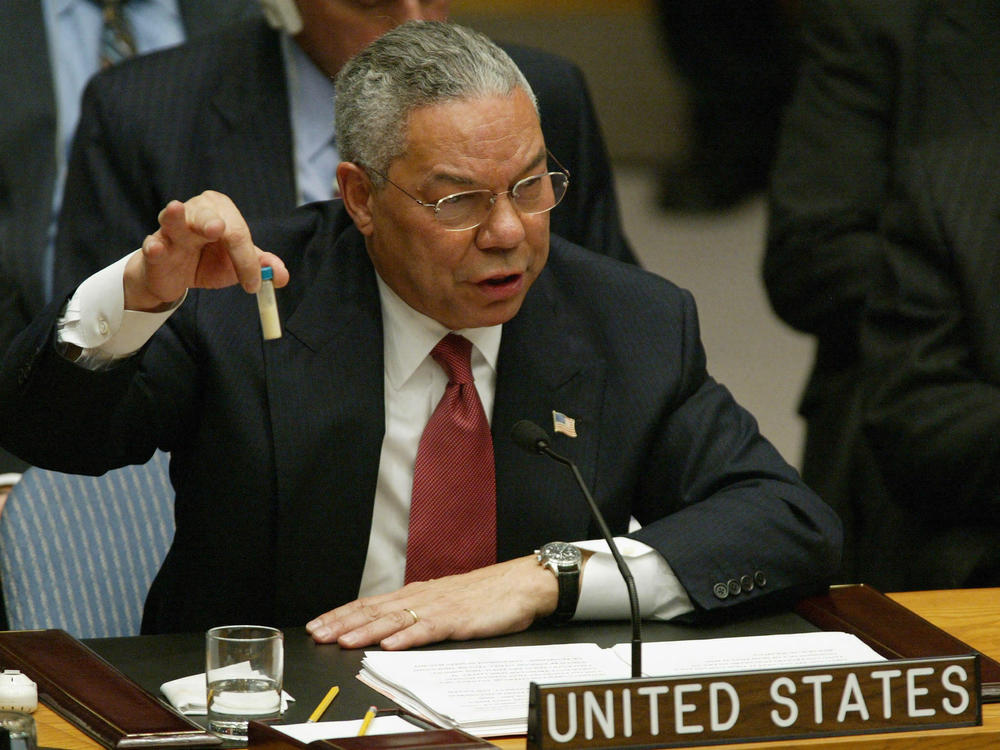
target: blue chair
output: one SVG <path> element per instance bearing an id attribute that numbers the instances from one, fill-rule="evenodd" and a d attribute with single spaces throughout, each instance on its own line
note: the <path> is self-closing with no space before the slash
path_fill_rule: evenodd
<path id="1" fill-rule="evenodd" d="M 173 504 L 174 494 L 167 472 L 168 455 L 158 451 L 147 464 L 123 467 L 99 477 L 83 476 L 29 468 L 11 492 L 0 516 L 0 573 L 10 629 L 60 628 L 79 638 L 127 636 L 139 634 L 144 601 L 151 583 L 166 554 L 174 532 Z"/>

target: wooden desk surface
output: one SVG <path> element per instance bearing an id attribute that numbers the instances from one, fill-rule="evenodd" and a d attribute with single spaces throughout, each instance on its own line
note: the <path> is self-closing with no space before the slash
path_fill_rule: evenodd
<path id="1" fill-rule="evenodd" d="M 965 642 L 974 648 L 995 658 L 1000 658 L 1000 588 L 898 593 L 889 596 Z M 714 750 L 785 750 L 799 746 L 819 747 L 825 750 L 846 750 L 851 747 L 866 750 L 900 750 L 912 748 L 977 748 L 1000 747 L 1000 703 L 983 705 L 983 725 L 979 727 L 860 736 L 822 738 L 805 741 L 792 741 L 714 745 Z M 98 750 L 100 746 L 46 707 L 41 705 L 35 715 L 38 728 L 39 746 L 69 750 Z M 510 739 L 495 742 L 506 750 L 520 750 L 524 748 L 524 739 Z"/>

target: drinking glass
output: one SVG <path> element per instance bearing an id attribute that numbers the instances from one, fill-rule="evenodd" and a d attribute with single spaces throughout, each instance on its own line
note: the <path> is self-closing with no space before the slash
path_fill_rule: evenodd
<path id="1" fill-rule="evenodd" d="M 207 723 L 209 731 L 225 739 L 246 740 L 249 721 L 280 718 L 283 674 L 283 636 L 281 631 L 269 627 L 248 625 L 214 627 L 207 631 L 206 640 Z"/>
<path id="2" fill-rule="evenodd" d="M 37 750 L 37 736 L 35 720 L 30 714 L 11 711 L 0 711 L 0 732 L 7 732 L 7 738 L 0 737 L 0 744 L 13 750 Z"/>

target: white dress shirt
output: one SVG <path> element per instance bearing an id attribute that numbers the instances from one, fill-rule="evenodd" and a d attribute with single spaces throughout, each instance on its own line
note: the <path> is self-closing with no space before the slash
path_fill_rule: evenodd
<path id="1" fill-rule="evenodd" d="M 411 308 L 378 277 L 384 333 L 385 433 L 381 453 L 369 547 L 359 592 L 359 597 L 394 591 L 403 585 L 413 469 L 420 436 L 447 384 L 447 376 L 429 353 L 449 329 Z M 78 362 L 94 368 L 136 352 L 184 300 L 162 313 L 125 312 L 122 278 L 127 257 L 89 278 L 77 290 L 57 326 L 57 343 L 75 344 L 84 351 Z M 630 538 L 618 537 L 617 542 L 635 581 L 643 618 L 669 619 L 693 610 L 693 605 L 665 559 L 649 546 Z M 628 619 L 630 608 L 626 587 L 604 540 L 577 541 L 578 546 L 594 552 L 584 567 L 575 619 Z M 457 331 L 472 342 L 472 368 L 476 386 L 488 419 L 492 419 L 498 355 L 503 326 Z"/>

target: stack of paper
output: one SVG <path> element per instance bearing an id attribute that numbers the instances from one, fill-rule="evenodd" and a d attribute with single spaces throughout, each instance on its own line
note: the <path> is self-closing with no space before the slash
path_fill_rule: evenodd
<path id="1" fill-rule="evenodd" d="M 404 708 L 443 728 L 457 727 L 483 738 L 526 733 L 529 683 L 551 684 L 630 678 L 630 644 L 620 644 L 608 650 L 593 644 L 563 644 L 522 647 L 389 652 L 367 651 L 358 678 Z M 669 676 L 833 665 L 884 661 L 882 657 L 852 635 L 835 631 L 793 634 L 649 643 L 643 645 L 643 676 Z"/>
<path id="2" fill-rule="evenodd" d="M 585 681 L 629 677 L 629 667 L 612 653 L 593 644 L 565 644 L 524 647 L 391 652 L 366 652 L 358 678 L 412 712 L 439 726 L 447 728 L 457 727 L 481 737 L 492 737 L 526 733 L 529 685 L 531 681 L 543 683 Z"/>

